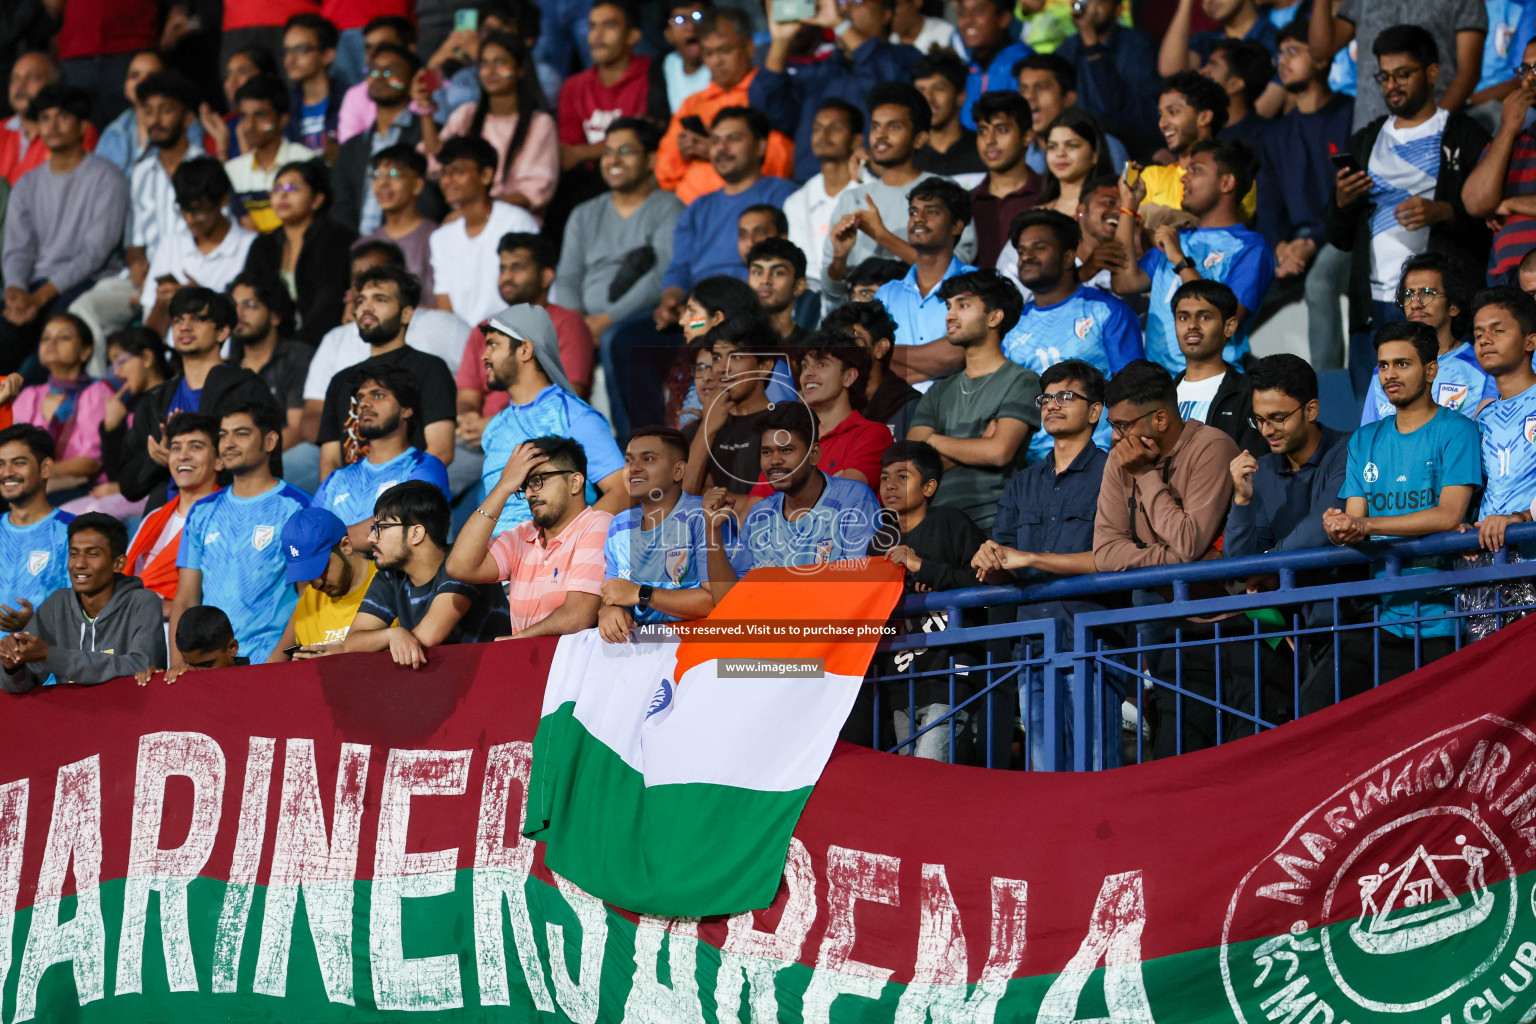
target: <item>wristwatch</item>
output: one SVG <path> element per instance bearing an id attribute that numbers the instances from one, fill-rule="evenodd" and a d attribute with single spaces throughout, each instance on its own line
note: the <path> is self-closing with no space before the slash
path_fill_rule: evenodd
<path id="1" fill-rule="evenodd" d="M 641 584 L 638 589 L 637 607 L 641 607 L 648 606 L 654 590 L 653 586 L 649 584 Z"/>
<path id="2" fill-rule="evenodd" d="M 1186 255 L 1183 260 L 1174 265 L 1173 269 L 1177 272 L 1181 272 L 1185 270 L 1193 270 L 1198 267 L 1194 259 Z"/>

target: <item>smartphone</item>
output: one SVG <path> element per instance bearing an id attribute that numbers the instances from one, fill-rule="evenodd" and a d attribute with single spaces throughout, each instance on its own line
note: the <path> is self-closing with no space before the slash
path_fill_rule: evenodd
<path id="1" fill-rule="evenodd" d="M 431 68 L 424 68 L 421 73 L 423 84 L 429 92 L 436 92 L 442 85 L 442 74 L 439 70 Z"/>
<path id="2" fill-rule="evenodd" d="M 708 136 L 709 132 L 701 118 L 697 115 L 690 115 L 681 119 L 680 126 L 684 129 L 699 135 Z"/>
<path id="3" fill-rule="evenodd" d="M 461 31 L 476 32 L 478 28 L 478 10 L 474 8 L 460 8 L 455 11 L 453 23 L 454 31 Z"/>
<path id="4" fill-rule="evenodd" d="M 777 23 L 790 23 L 804 21 L 814 17 L 816 10 L 815 0 L 771 0 L 771 19 Z"/>
<path id="5" fill-rule="evenodd" d="M 1350 153 L 1336 153 L 1330 156 L 1331 163 L 1339 170 L 1348 173 L 1360 172 L 1364 170 Z"/>
<path id="6" fill-rule="evenodd" d="M 291 659 L 295 653 L 303 649 L 304 645 L 300 644 L 285 648 L 283 651 L 284 656 Z"/>
<path id="7" fill-rule="evenodd" d="M 1141 172 L 1141 165 L 1128 161 L 1124 168 L 1123 179 L 1127 187 L 1133 188 L 1139 180 Z"/>

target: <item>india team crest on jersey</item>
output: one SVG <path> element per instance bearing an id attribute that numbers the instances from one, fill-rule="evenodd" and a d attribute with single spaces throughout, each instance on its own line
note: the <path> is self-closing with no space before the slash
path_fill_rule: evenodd
<path id="1" fill-rule="evenodd" d="M 1094 324 L 1094 317 L 1077 317 L 1074 322 L 1074 333 L 1079 339 L 1086 340 Z"/>
<path id="2" fill-rule="evenodd" d="M 1206 270 L 1212 270 L 1221 264 L 1225 258 L 1226 253 L 1217 251 L 1208 253 L 1204 259 L 1202 267 Z"/>
<path id="3" fill-rule="evenodd" d="M 1528 444 L 1536 444 L 1536 415 L 1530 415 L 1525 418 L 1523 426 L 1523 434 Z"/>
<path id="4" fill-rule="evenodd" d="M 832 550 L 832 540 L 824 540 L 818 546 L 815 560 L 817 564 L 822 564 L 831 560 Z"/>
<path id="5" fill-rule="evenodd" d="M 28 570 L 30 574 L 35 576 L 41 573 L 47 565 L 50 559 L 50 552 L 45 550 L 34 550 L 29 553 L 28 566 Z"/>
<path id="6" fill-rule="evenodd" d="M 271 525 L 256 525 L 253 530 L 251 544 L 258 551 L 263 551 L 272 541 L 275 535 L 275 527 Z"/>
<path id="7" fill-rule="evenodd" d="M 668 550 L 665 557 L 664 570 L 667 578 L 675 584 L 680 584 L 687 567 L 688 548 L 674 548 Z"/>
<path id="8" fill-rule="evenodd" d="M 1436 383 L 1435 394 L 1436 404 L 1458 412 L 1467 401 L 1470 391 L 1470 385 L 1450 382 Z"/>

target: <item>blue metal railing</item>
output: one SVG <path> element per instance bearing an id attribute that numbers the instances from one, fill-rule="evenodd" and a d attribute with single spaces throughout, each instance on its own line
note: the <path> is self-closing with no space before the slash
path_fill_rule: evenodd
<path id="1" fill-rule="evenodd" d="M 1506 602 L 1504 590 L 1517 580 L 1536 576 L 1536 563 L 1511 556 L 1522 545 L 1536 546 L 1536 523 L 1510 528 L 1505 548 L 1476 564 L 1459 558 L 1480 552 L 1476 532 L 1459 533 L 1088 575 L 1023 586 L 988 586 L 906 596 L 896 617 L 925 623 L 925 630 L 884 642 L 867 679 L 872 742 L 891 751 L 1001 767 L 1088 770 L 1148 759 L 1148 737 L 1157 734 L 1161 756 L 1275 727 L 1321 698 L 1333 704 L 1359 684 L 1344 678 L 1344 646 L 1362 634 L 1370 638 L 1370 686 L 1384 683 L 1382 649 L 1411 642 L 1413 668 L 1446 646 L 1461 647 L 1468 619 L 1490 615 L 1498 626 L 1536 608 L 1536 603 Z M 1125 607 L 1099 607 L 1072 616 L 1069 630 L 1053 619 L 995 621 L 1016 606 L 1111 597 Z M 1258 577 L 1278 577 L 1279 589 L 1191 599 L 1190 588 Z M 1381 620 L 1380 598 L 1449 590 L 1450 607 L 1412 599 L 1403 619 Z M 1186 743 L 1191 721 L 1214 718 L 1214 735 Z M 1191 685 L 1209 659 L 1215 686 Z M 1463 599 L 1480 587 L 1490 607 L 1470 607 Z M 1425 559 L 1446 567 L 1423 573 Z M 1240 647 L 1242 661 L 1226 667 Z M 1298 572 L 1312 582 L 1298 587 Z"/>

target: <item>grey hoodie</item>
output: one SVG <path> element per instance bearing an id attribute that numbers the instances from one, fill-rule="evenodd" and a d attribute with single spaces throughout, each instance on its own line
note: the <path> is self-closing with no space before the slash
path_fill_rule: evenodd
<path id="1" fill-rule="evenodd" d="M 160 595 L 145 589 L 140 578 L 116 574 L 113 596 L 92 623 L 87 621 L 72 587 L 56 590 L 39 605 L 23 631 L 36 635 L 50 645 L 50 652 L 42 662 L 20 665 L 15 673 L 0 671 L 0 688 L 12 693 L 22 693 L 44 683 L 51 673 L 59 683 L 94 685 L 152 666 L 162 668 L 168 664 Z"/>

